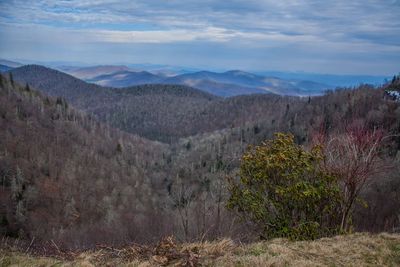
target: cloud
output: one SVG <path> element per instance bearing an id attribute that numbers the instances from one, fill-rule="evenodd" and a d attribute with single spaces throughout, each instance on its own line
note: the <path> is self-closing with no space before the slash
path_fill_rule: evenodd
<path id="1" fill-rule="evenodd" d="M 163 30 L 200 31 L 207 29 L 223 29 L 242 33 L 261 34 L 278 33 L 282 35 L 293 35 L 302 36 L 307 35 L 332 41 L 337 41 L 358 39 L 365 42 L 400 45 L 400 40 L 399 34 L 400 28 L 400 21 L 397 16 L 400 12 L 400 5 L 398 1 L 378 0 L 355 0 L 350 2 L 346 0 L 326 1 L 305 0 L 293 1 L 289 0 L 275 1 L 268 0 L 260 1 L 251 0 L 247 1 L 191 0 L 180 1 L 174 0 L 135 1 L 129 0 L 115 1 L 111 0 L 89 1 L 85 0 L 57 1 L 44 0 L 26 1 L 17 0 L 0 2 L 0 19 L 4 22 L 33 23 L 47 25 L 59 25 L 65 27 L 77 28 L 81 27 L 94 28 L 101 24 L 125 24 L 128 28 L 140 24 L 152 28 Z"/>
<path id="2" fill-rule="evenodd" d="M 314 55 L 326 60 L 356 55 L 361 65 L 363 55 L 366 61 L 371 53 L 376 58 L 385 53 L 385 61 L 392 56 L 396 60 L 400 45 L 400 2 L 391 0 L 344 0 L 328 1 L 306 0 L 250 0 L 246 1 L 232 0 L 184 0 L 151 0 L 101 0 L 97 1 L 81 0 L 62 0 L 58 1 L 44 0 L 20 0 L 8 1 L 0 1 L 0 38 L 14 38 L 28 42 L 49 42 L 55 45 L 62 43 L 77 44 L 93 43 L 126 44 L 156 44 L 201 43 L 206 51 L 212 53 L 208 48 L 213 42 L 227 47 L 240 47 L 243 59 L 252 49 L 264 53 L 271 53 L 279 48 L 280 56 L 291 56 Z M 298 51 L 296 55 L 293 50 Z"/>
<path id="3" fill-rule="evenodd" d="M 190 30 L 186 29 L 144 30 L 125 31 L 94 29 L 73 29 L 63 28 L 61 31 L 59 27 L 31 24 L 18 24 L 0 23 L 1 27 L 0 32 L 3 36 L 7 36 L 26 41 L 39 40 L 43 42 L 53 42 L 58 41 L 74 43 L 93 43 L 97 42 L 102 43 L 163 43 L 186 42 L 198 41 L 215 42 L 228 42 L 237 39 L 252 41 L 271 39 L 270 40 L 285 38 L 285 36 L 280 36 L 274 33 L 268 34 L 262 34 L 255 32 L 243 32 L 214 27 L 209 27 L 202 29 L 196 29 Z"/>

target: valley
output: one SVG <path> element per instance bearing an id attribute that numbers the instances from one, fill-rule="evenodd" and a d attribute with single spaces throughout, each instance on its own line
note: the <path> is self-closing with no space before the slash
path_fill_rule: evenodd
<path id="1" fill-rule="evenodd" d="M 227 235 L 238 238 L 245 233 L 251 236 L 243 222 L 236 220 L 235 214 L 225 208 L 229 196 L 225 178 L 237 175 L 241 157 L 248 146 L 272 138 L 275 132 L 292 132 L 297 143 L 307 145 L 315 134 L 322 130 L 335 134 L 345 130 L 346 122 L 357 121 L 371 128 L 378 127 L 392 134 L 398 133 L 400 125 L 399 102 L 385 100 L 385 88 L 397 88 L 396 83 L 377 88 L 366 86 L 329 92 L 322 96 L 303 98 L 271 94 L 247 95 L 223 98 L 187 86 L 154 84 L 141 85 L 119 89 L 94 85 L 55 70 L 35 65 L 29 65 L 14 69 L 1 78 L 1 99 L 2 151 L 1 170 L 3 197 L 7 207 L 1 214 L 7 223 L 2 232 L 14 235 L 19 232 L 45 240 L 52 239 L 65 248 L 88 247 L 99 242 L 119 244 L 129 240 L 137 242 L 154 242 L 163 236 L 174 234 L 181 240 L 193 240 L 201 236 L 212 239 Z M 366 208 L 358 207 L 354 218 L 355 228 L 364 231 L 381 231 L 397 225 L 398 195 L 398 164 L 385 177 L 371 184 L 363 194 L 371 204 Z M 400 145 L 398 137 L 393 137 L 385 149 L 385 161 L 396 161 Z"/>

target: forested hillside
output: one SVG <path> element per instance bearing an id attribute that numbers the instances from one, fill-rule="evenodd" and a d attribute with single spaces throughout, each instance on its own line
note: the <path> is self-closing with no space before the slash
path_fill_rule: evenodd
<path id="1" fill-rule="evenodd" d="M 30 65 L 15 69 L 11 72 L 13 79 L 19 82 L 28 84 L 44 93 L 54 96 L 64 97 L 71 105 L 96 117 L 100 120 L 127 132 L 136 133 L 150 139 L 171 143 L 179 138 L 226 128 L 232 128 L 266 119 L 279 122 L 290 109 L 290 104 L 295 105 L 299 102 L 303 102 L 302 98 L 290 97 L 283 97 L 275 95 L 254 95 L 240 96 L 224 99 L 185 86 L 173 85 L 145 85 L 120 89 L 113 89 L 90 84 L 58 71 L 36 65 Z"/>
<path id="2" fill-rule="evenodd" d="M 152 224 L 150 213 L 156 213 L 160 204 L 153 187 L 152 183 L 164 177 L 164 165 L 168 149 L 165 145 L 115 130 L 72 108 L 62 99 L 43 96 L 36 91 L 31 90 L 29 86 L 21 87 L 0 75 L 0 129 L 0 138 L 1 216 L 1 233 L 13 236 L 23 236 L 36 237 L 41 239 L 54 238 L 71 245 L 86 246 L 102 240 L 106 238 L 114 242 L 121 241 L 127 237 L 140 240 L 151 238 L 146 232 L 154 230 Z M 142 227 L 147 225 L 147 230 Z"/>
<path id="3" fill-rule="evenodd" d="M 148 138 L 166 141 L 182 136 L 193 134 L 193 128 L 185 126 L 192 121 L 192 117 L 188 118 L 189 113 L 199 114 L 208 104 L 212 100 L 219 98 L 196 89 L 178 85 L 145 85 L 120 89 L 107 88 L 85 82 L 61 72 L 37 65 L 29 65 L 15 69 L 11 72 L 13 79 L 19 82 L 28 84 L 46 94 L 64 98 L 75 107 L 88 113 L 113 126 L 132 133 L 137 133 Z M 182 125 L 177 129 L 177 124 Z"/>
<path id="4" fill-rule="evenodd" d="M 35 66 L 27 66 L 1 78 L 1 154 L 0 176 L 2 180 L 2 203 L 6 203 L 1 212 L 3 233 L 47 240 L 51 238 L 61 245 L 72 247 L 86 247 L 99 242 L 120 243 L 133 240 L 140 242 L 152 241 L 172 233 L 182 240 L 228 236 L 242 238 L 252 238 L 251 225 L 244 225 L 225 207 L 228 196 L 226 176 L 236 176 L 241 157 L 249 144 L 258 144 L 272 137 L 275 132 L 292 132 L 297 142 L 307 147 L 317 133 L 339 134 L 353 123 L 365 125 L 369 129 L 382 129 L 388 137 L 380 156 L 391 167 L 378 175 L 361 194 L 368 205 L 358 204 L 354 220 L 355 230 L 388 231 L 399 226 L 398 216 L 400 191 L 399 175 L 400 125 L 400 103 L 386 96 L 385 89 L 398 87 L 396 80 L 382 88 L 363 86 L 353 90 L 345 89 L 330 92 L 323 96 L 308 98 L 284 97 L 273 95 L 240 96 L 222 99 L 191 88 L 161 85 L 114 89 L 90 85 L 62 73 Z M 19 85 L 16 80 L 29 82 L 29 85 Z M 164 142 L 150 141 L 146 138 L 150 138 Z M 54 99 L 43 94 L 48 92 Z M 38 93 L 34 86 L 43 93 Z"/>

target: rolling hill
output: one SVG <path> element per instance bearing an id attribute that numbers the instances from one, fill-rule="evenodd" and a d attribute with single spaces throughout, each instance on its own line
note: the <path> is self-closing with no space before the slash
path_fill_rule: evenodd
<path id="1" fill-rule="evenodd" d="M 273 77 L 267 77 L 237 70 L 220 73 L 208 71 L 204 71 L 185 73 L 178 75 L 167 76 L 157 73 L 145 71 L 134 71 L 122 66 L 96 66 L 84 68 L 61 69 L 78 78 L 83 79 L 88 82 L 104 86 L 115 87 L 126 87 L 143 84 L 176 84 L 194 87 L 215 95 L 226 97 L 249 94 L 275 93 L 281 95 L 307 96 L 312 95 L 321 95 L 326 90 L 333 87 L 320 83 L 303 80 L 286 80 Z"/>
<path id="2" fill-rule="evenodd" d="M 105 236 L 122 240 L 126 235 L 145 240 L 144 232 L 150 231 L 138 225 L 150 217 L 146 214 L 147 210 L 156 210 L 160 199 L 148 198 L 149 195 L 156 195 L 156 188 L 152 184 L 167 173 L 168 167 L 163 167 L 168 150 L 166 145 L 122 132 L 95 121 L 92 117 L 70 107 L 66 101 L 59 98 L 52 98 L 0 76 L 0 175 L 2 183 L 0 190 L 0 221 L 0 233 L 15 237 L 19 232 L 35 236 L 39 239 L 54 238 L 72 246 L 89 244 L 104 240 Z M 110 198 L 116 194 L 122 194 L 121 198 Z M 120 233 L 115 233 L 115 228 L 121 229 Z M 99 235 L 93 235 L 94 232 L 103 232 Z"/>

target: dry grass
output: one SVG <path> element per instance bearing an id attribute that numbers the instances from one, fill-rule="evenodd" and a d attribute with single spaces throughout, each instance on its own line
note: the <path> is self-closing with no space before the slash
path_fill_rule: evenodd
<path id="1" fill-rule="evenodd" d="M 102 248 L 95 251 L 81 253 L 76 255 L 73 260 L 63 260 L 52 258 L 36 257 L 10 250 L 0 250 L 0 267 L 7 266 L 139 266 L 248 266 L 254 267 L 259 266 L 400 266 L 400 234 L 382 234 L 374 235 L 364 233 L 330 238 L 325 238 L 313 241 L 292 242 L 284 239 L 280 239 L 243 245 L 236 244 L 227 238 L 218 242 L 193 243 L 177 245 L 173 239 L 165 239 L 157 245 L 153 247 L 130 246 L 122 249 Z"/>
<path id="2" fill-rule="evenodd" d="M 325 238 L 314 241 L 291 242 L 283 239 L 276 239 L 269 242 L 264 242 L 256 243 L 239 247 L 212 262 L 211 265 L 220 266 L 250 266 L 254 267 L 259 266 L 400 266 L 400 235 L 378 234 L 380 235 L 358 234 L 344 236 L 339 236 L 332 238 Z"/>

